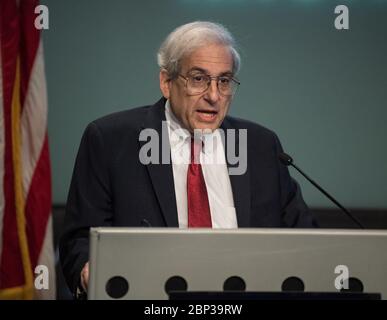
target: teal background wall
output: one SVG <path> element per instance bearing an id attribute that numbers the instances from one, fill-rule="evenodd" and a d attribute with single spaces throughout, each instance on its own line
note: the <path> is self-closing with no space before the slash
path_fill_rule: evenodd
<path id="1" fill-rule="evenodd" d="M 219 22 L 228 27 L 238 40 L 242 56 L 242 67 L 239 77 L 242 84 L 233 103 L 231 114 L 250 119 L 274 130 L 279 136 L 285 149 L 303 169 L 348 207 L 387 208 L 387 2 L 383 1 L 262 0 L 210 0 L 204 1 L 182 0 L 147 1 L 101 0 L 45 0 L 40 3 L 48 5 L 50 16 L 50 28 L 44 32 L 45 55 L 49 105 L 49 133 L 52 163 L 54 204 L 65 204 L 75 158 L 83 130 L 90 121 L 109 113 L 155 102 L 161 96 L 158 85 L 157 49 L 166 35 L 179 25 L 196 20 L 209 20 Z M 331 207 L 330 202 L 292 170 L 292 175 L 301 183 L 307 204 L 314 207 Z M 350 30 L 337 31 L 334 27 L 334 7 L 345 3 L 349 8 Z"/>

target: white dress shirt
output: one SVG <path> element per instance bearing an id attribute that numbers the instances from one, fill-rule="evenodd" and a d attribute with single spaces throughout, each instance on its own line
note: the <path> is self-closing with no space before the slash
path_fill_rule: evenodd
<path id="1" fill-rule="evenodd" d="M 205 143 L 200 155 L 200 160 L 207 190 L 213 228 L 237 228 L 237 221 L 232 192 L 225 156 L 224 148 L 221 142 L 219 130 L 215 130 L 214 132 L 206 137 L 203 141 L 209 141 L 208 138 L 212 139 L 215 143 Z M 183 129 L 173 112 L 167 99 L 165 109 L 171 152 L 175 192 L 179 226 L 181 228 L 187 228 L 188 224 L 187 189 L 187 172 L 190 161 L 190 152 L 191 136 L 188 131 Z"/>

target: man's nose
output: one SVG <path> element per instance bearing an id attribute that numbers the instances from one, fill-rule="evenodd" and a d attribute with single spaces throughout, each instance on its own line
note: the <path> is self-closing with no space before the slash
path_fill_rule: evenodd
<path id="1" fill-rule="evenodd" d="M 208 89 L 205 96 L 206 100 L 212 104 L 216 103 L 219 100 L 220 96 L 218 88 L 217 80 L 212 78 Z"/>

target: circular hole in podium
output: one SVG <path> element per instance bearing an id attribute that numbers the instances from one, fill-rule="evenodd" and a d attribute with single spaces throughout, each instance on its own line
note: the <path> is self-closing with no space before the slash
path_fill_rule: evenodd
<path id="1" fill-rule="evenodd" d="M 356 278 L 352 277 L 351 276 L 348 280 L 348 289 L 341 288 L 340 292 L 352 292 L 361 293 L 364 291 L 364 287 L 362 281 Z"/>
<path id="2" fill-rule="evenodd" d="M 296 291 L 303 292 L 305 288 L 304 282 L 300 278 L 293 276 L 292 277 L 288 277 L 288 278 L 284 280 L 281 287 L 282 291 Z"/>
<path id="3" fill-rule="evenodd" d="M 165 291 L 168 295 L 171 291 L 187 291 L 188 285 L 186 281 L 183 277 L 179 276 L 172 276 L 166 281 L 165 286 Z"/>
<path id="4" fill-rule="evenodd" d="M 223 290 L 226 291 L 245 291 L 246 287 L 246 284 L 244 280 L 240 277 L 236 276 L 233 276 L 226 279 L 223 285 Z"/>
<path id="5" fill-rule="evenodd" d="M 129 290 L 129 285 L 128 281 L 124 278 L 120 276 L 114 276 L 107 281 L 105 289 L 107 294 L 112 298 L 117 299 L 118 299 L 126 295 Z"/>

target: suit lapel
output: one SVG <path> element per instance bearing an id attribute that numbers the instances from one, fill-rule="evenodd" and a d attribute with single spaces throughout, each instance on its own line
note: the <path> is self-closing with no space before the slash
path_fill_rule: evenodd
<path id="1" fill-rule="evenodd" d="M 250 206 L 251 202 L 250 185 L 250 174 L 249 167 L 247 164 L 247 168 L 245 173 L 241 175 L 229 175 L 231 184 L 235 208 L 237 217 L 238 227 L 250 227 L 250 218 L 251 210 Z M 227 118 L 225 118 L 221 127 L 224 131 L 225 139 L 225 143 L 224 148 L 226 155 L 227 167 L 229 168 L 236 165 L 231 165 L 227 156 L 228 145 L 227 132 L 228 129 L 234 129 L 236 134 L 235 143 L 235 149 L 238 153 L 239 147 L 239 140 L 238 129 L 233 128 Z"/>
<path id="2" fill-rule="evenodd" d="M 178 219 L 174 186 L 173 172 L 170 157 L 170 151 L 168 155 L 169 163 L 167 164 L 162 164 L 162 121 L 165 121 L 165 100 L 163 97 L 154 105 L 149 108 L 146 118 L 142 126 L 142 129 L 153 129 L 157 131 L 159 138 L 159 160 L 160 164 L 149 164 L 146 166 L 155 192 L 163 215 L 166 223 L 167 227 L 178 227 Z M 169 149 L 169 145 L 168 130 L 163 135 L 167 134 L 165 141 L 168 141 L 168 151 Z M 140 141 L 140 148 L 148 142 Z"/>

